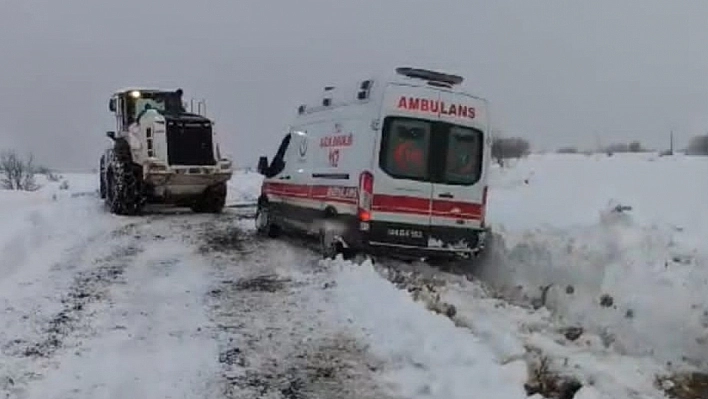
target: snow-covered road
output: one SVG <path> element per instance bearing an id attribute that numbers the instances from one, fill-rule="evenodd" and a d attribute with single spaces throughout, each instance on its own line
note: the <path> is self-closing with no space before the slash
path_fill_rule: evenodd
<path id="1" fill-rule="evenodd" d="M 556 227 L 540 227 L 543 220 L 538 214 L 517 225 L 519 198 L 546 200 L 551 188 L 574 181 L 543 183 L 559 174 L 553 163 L 611 169 L 608 164 L 579 159 L 571 161 L 553 158 L 531 159 L 524 165 L 498 172 L 492 187 L 492 221 L 507 243 L 476 271 L 487 280 L 472 280 L 419 264 L 324 261 L 297 241 L 256 239 L 253 229 L 252 209 L 235 207 L 218 216 L 158 209 L 143 217 L 127 218 L 107 214 L 95 194 L 95 175 L 70 175 L 70 190 L 59 190 L 57 181 L 32 194 L 0 191 L 0 398 L 339 398 L 496 398 L 553 397 L 589 399 L 606 398 L 662 398 L 671 385 L 656 386 L 657 379 L 691 363 L 667 365 L 664 355 L 694 349 L 688 338 L 700 335 L 701 321 L 697 314 L 708 304 L 697 295 L 708 274 L 695 266 L 706 252 L 695 246 L 698 224 L 674 211 L 674 217 L 691 234 L 676 235 L 669 245 L 646 234 L 647 226 L 620 215 L 617 220 L 582 221 L 588 209 L 566 212 Z M 660 272 L 642 269 L 638 248 L 653 256 L 664 252 L 647 250 L 646 241 L 668 248 L 668 255 L 691 254 L 689 261 Z M 231 181 L 229 202 L 238 206 L 252 201 L 258 193 L 260 176 L 242 173 Z M 595 304 L 604 289 L 632 286 L 622 278 L 622 270 L 646 283 L 642 290 L 613 292 L 614 304 Z M 647 294 L 652 291 L 674 296 L 673 314 L 667 306 L 653 318 L 648 310 L 660 300 Z M 693 318 L 674 336 L 666 334 L 683 314 Z M 629 300 L 636 314 L 629 318 L 622 306 Z M 611 240 L 613 247 L 592 247 L 593 243 Z M 575 241 L 588 237 L 587 246 L 575 248 Z M 637 159 L 626 162 L 637 170 L 642 168 Z M 698 360 L 708 358 L 696 349 L 692 352 Z M 664 231 L 656 221 L 651 232 Z M 650 344 L 656 352 L 640 350 Z M 588 207 L 596 211 L 599 200 Z"/>
<path id="2" fill-rule="evenodd" d="M 94 197 L 65 198 L 28 211 L 23 218 L 31 230 L 17 231 L 13 246 L 6 248 L 0 294 L 2 309 L 0 340 L 3 358 L 0 364 L 0 397 L 25 398 L 209 398 L 298 397 L 309 390 L 328 397 L 385 397 L 369 376 L 376 364 L 355 339 L 336 323 L 330 323 L 331 308 L 322 298 L 329 279 L 314 255 L 279 243 L 257 243 L 246 225 L 241 230 L 238 212 L 217 217 L 188 214 L 156 214 L 137 219 L 115 217 L 105 213 Z M 25 237 L 37 238 L 26 243 Z"/>
<path id="3" fill-rule="evenodd" d="M 509 385 L 508 381 L 523 380 L 526 371 L 495 364 L 492 352 L 443 317 L 427 311 L 382 278 L 372 269 L 344 262 L 320 262 L 316 254 L 287 242 L 255 240 L 252 220 L 242 218 L 237 209 L 218 216 L 158 212 L 141 218 L 121 218 L 106 214 L 94 196 L 63 197 L 28 209 L 14 221 L 28 229 L 18 231 L 6 253 L 15 255 L 10 265 L 3 256 L 2 305 L 0 392 L 11 398 L 174 398 L 335 397 L 339 398 L 426 397 L 463 398 L 472 390 L 488 389 L 509 398 L 525 397 L 522 382 Z"/>

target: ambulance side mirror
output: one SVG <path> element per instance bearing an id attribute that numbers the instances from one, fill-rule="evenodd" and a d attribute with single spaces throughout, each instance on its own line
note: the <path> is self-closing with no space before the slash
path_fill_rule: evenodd
<path id="1" fill-rule="evenodd" d="M 258 173 L 265 176 L 268 169 L 268 160 L 266 156 L 260 156 L 259 159 L 257 169 Z"/>

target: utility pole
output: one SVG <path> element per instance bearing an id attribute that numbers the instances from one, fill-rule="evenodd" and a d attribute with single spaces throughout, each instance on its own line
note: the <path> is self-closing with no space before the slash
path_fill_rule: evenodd
<path id="1" fill-rule="evenodd" d="M 674 153 L 674 135 L 673 130 L 671 130 L 670 135 L 670 148 L 669 155 L 673 155 Z"/>

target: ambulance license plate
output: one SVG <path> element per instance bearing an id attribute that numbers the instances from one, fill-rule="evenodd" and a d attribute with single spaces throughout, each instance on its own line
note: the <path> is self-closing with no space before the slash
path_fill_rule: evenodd
<path id="1" fill-rule="evenodd" d="M 425 238 L 424 232 L 422 230 L 402 228 L 388 228 L 387 231 L 387 236 L 392 237 L 398 238 L 419 240 Z"/>

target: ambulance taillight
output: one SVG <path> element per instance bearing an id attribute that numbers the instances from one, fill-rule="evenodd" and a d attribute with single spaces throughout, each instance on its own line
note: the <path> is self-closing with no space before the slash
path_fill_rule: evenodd
<path id="1" fill-rule="evenodd" d="M 374 178 L 373 174 L 367 171 L 360 173 L 358 195 L 358 217 L 361 222 L 367 222 L 371 220 L 371 212 L 373 197 L 373 190 Z"/>

